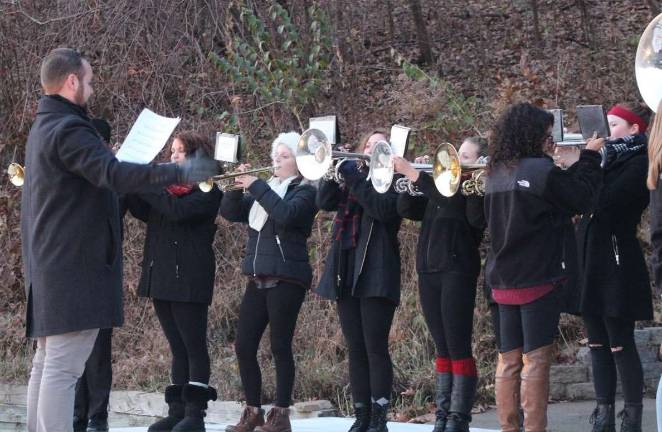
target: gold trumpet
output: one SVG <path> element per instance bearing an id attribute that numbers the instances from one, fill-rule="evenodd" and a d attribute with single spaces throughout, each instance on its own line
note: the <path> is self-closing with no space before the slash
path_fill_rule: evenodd
<path id="1" fill-rule="evenodd" d="M 199 187 L 202 192 L 210 192 L 213 188 L 215 184 L 221 191 L 225 192 L 240 189 L 234 183 L 224 184 L 223 182 L 227 180 L 233 179 L 239 176 L 255 174 L 266 172 L 272 173 L 280 167 L 277 166 L 273 166 L 269 167 L 265 167 L 248 170 L 241 172 L 240 171 L 218 175 L 211 177 L 205 181 L 199 183 Z"/>
<path id="2" fill-rule="evenodd" d="M 11 163 L 8 168 L 7 171 L 11 183 L 16 186 L 19 187 L 23 186 L 25 178 L 25 169 L 20 164 L 16 163 Z"/>
<path id="3" fill-rule="evenodd" d="M 485 170 L 487 163 L 477 163 L 467 164 L 461 163 L 456 149 L 450 143 L 442 143 L 436 149 L 434 155 L 434 162 L 430 164 L 412 164 L 415 169 L 429 173 L 432 177 L 438 191 L 445 197 L 452 197 L 459 191 L 466 196 L 472 195 L 481 196 L 485 194 L 486 179 Z M 399 193 L 408 193 L 415 196 L 421 194 L 406 176 L 396 180 L 395 191 Z"/>

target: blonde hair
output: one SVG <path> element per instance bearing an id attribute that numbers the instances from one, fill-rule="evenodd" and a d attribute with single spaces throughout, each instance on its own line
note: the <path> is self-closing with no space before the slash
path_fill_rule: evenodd
<path id="1" fill-rule="evenodd" d="M 657 109 L 657 113 L 650 128 L 650 133 L 648 143 L 648 156 L 649 162 L 647 184 L 649 190 L 655 190 L 659 179 L 662 168 L 662 101 L 661 99 Z"/>

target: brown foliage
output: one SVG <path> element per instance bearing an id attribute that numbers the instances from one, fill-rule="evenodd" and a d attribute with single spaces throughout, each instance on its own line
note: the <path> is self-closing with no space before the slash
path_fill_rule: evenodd
<path id="1" fill-rule="evenodd" d="M 446 140 L 457 141 L 466 134 L 486 133 L 492 118 L 506 105 L 519 100 L 539 101 L 550 107 L 573 108 L 576 104 L 588 102 L 608 104 L 637 95 L 632 62 L 638 38 L 650 16 L 646 5 L 617 0 L 591 3 L 584 17 L 571 0 L 537 1 L 541 43 L 533 40 L 532 15 L 527 2 L 447 1 L 421 0 L 422 14 L 427 24 L 436 65 L 425 70 L 449 84 L 435 89 L 403 76 L 390 54 L 391 47 L 413 62 L 419 58 L 409 9 L 403 0 L 388 2 L 388 11 L 376 0 L 322 2 L 334 22 L 334 49 L 336 56 L 313 112 L 337 114 L 345 141 L 351 142 L 370 126 L 400 122 L 415 128 L 420 152 Z M 233 30 L 225 26 L 229 5 L 239 1 L 119 0 L 89 0 L 81 2 L 29 0 L 0 4 L 0 161 L 4 167 L 12 158 L 22 161 L 23 147 L 39 95 L 38 64 L 45 53 L 57 46 L 78 47 L 88 56 L 95 70 L 95 96 L 90 109 L 95 116 L 105 117 L 113 124 L 115 140 L 120 142 L 143 107 L 183 118 L 181 127 L 209 134 L 230 127 L 220 113 L 227 111 L 236 116 L 252 162 L 265 162 L 271 136 L 297 125 L 279 105 L 259 106 L 252 95 L 240 93 L 207 59 L 210 51 L 222 55 Z M 149 302 L 135 296 L 144 231 L 140 223 L 127 217 L 125 247 L 125 326 L 115 332 L 113 358 L 117 388 L 160 389 L 166 383 L 170 355 Z M 427 409 L 431 399 L 433 347 L 418 305 L 414 262 L 417 225 L 405 221 L 401 233 L 403 264 L 403 295 L 390 338 L 396 373 L 395 391 L 403 393 L 396 403 L 405 417 Z M 334 306 L 309 294 L 302 310 L 294 343 L 298 370 L 295 399 L 326 398 L 348 408 L 347 358 Z M 0 236 L 4 250 L 0 257 L 0 375 L 3 381 L 25 382 L 32 347 L 23 337 L 24 298 L 20 265 L 19 192 L 5 182 L 0 185 Z M 215 246 L 218 266 L 215 297 L 210 311 L 209 344 L 213 361 L 213 381 L 223 399 L 241 399 L 242 395 L 232 345 L 244 278 L 239 273 L 239 262 L 245 240 L 244 228 L 220 221 Z M 473 347 L 481 370 L 481 400 L 490 400 L 494 342 L 484 299 L 478 294 Z M 314 273 L 319 276 L 329 242 L 330 214 L 319 214 L 310 243 Z M 442 117 L 456 98 L 476 98 L 470 114 L 476 121 L 467 127 L 463 119 Z M 569 318 L 563 325 L 562 357 L 568 357 L 581 333 L 578 322 Z M 274 393 L 273 368 L 265 367 L 265 397 L 270 400 Z M 266 11 L 267 0 L 246 0 L 255 10 Z M 270 358 L 267 342 L 259 352 L 261 364 L 268 365 Z M 594 23 L 591 38 L 579 31 L 589 18 Z M 300 15 L 302 2 L 287 2 L 294 17 Z"/>

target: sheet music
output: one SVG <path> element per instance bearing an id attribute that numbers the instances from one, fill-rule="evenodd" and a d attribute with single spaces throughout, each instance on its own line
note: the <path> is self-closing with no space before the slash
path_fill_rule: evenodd
<path id="1" fill-rule="evenodd" d="M 336 145 L 336 116 L 331 115 L 331 116 L 316 117 L 310 118 L 309 123 L 309 128 L 313 128 L 318 129 L 324 133 L 328 140 L 332 145 Z"/>
<path id="2" fill-rule="evenodd" d="M 116 155 L 116 158 L 121 161 L 143 164 L 150 163 L 164 147 L 173 131 L 180 121 L 180 117 L 174 118 L 170 118 L 159 115 L 146 108 L 140 114 Z"/>
<path id="3" fill-rule="evenodd" d="M 404 157 L 407 149 L 407 145 L 409 134 L 411 129 L 407 127 L 399 125 L 393 125 L 391 129 L 390 136 L 390 143 L 394 153 L 398 156 Z"/>

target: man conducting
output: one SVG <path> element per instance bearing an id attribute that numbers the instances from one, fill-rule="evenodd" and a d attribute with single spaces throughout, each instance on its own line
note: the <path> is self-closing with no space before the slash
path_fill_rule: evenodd
<path id="1" fill-rule="evenodd" d="M 122 266 L 118 203 L 114 192 L 124 193 L 157 189 L 169 184 L 198 182 L 217 172 L 215 161 L 207 159 L 194 159 L 180 169 L 175 164 L 141 165 L 118 161 L 95 130 L 86 112 L 86 104 L 92 93 L 93 72 L 89 62 L 73 49 L 59 48 L 50 52 L 42 61 L 40 73 L 44 96 L 39 100 L 36 117 L 29 134 L 26 147 L 26 172 L 21 205 L 21 225 L 24 273 L 27 301 L 27 336 L 38 340 L 28 387 L 28 431 L 33 432 L 71 432 L 76 380 L 80 377 L 95 342 L 99 329 L 121 326 L 123 321 L 122 300 Z"/>

